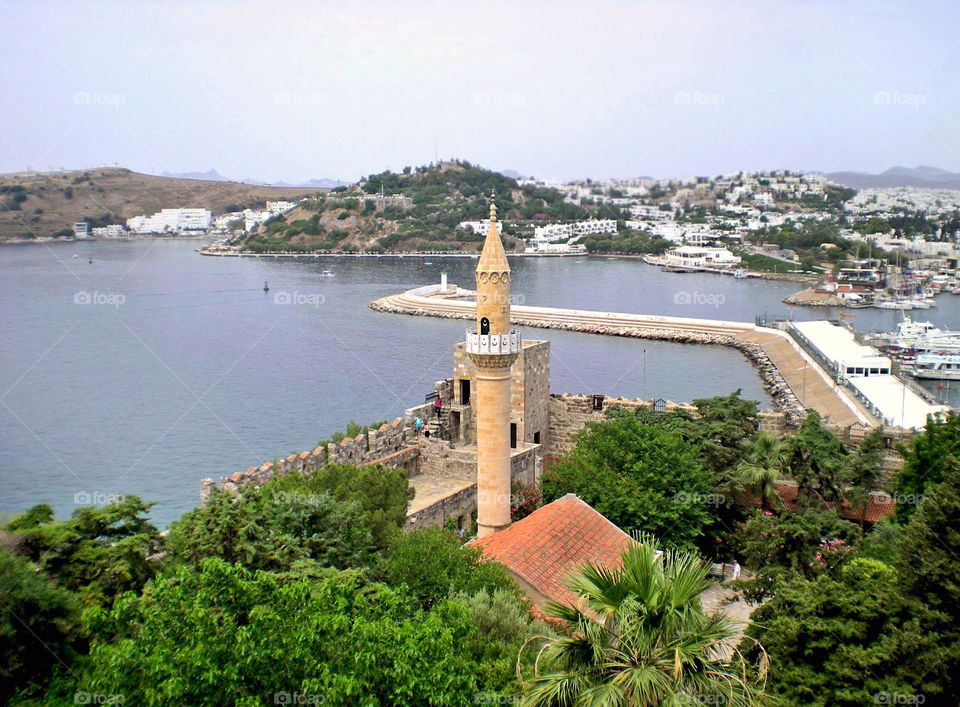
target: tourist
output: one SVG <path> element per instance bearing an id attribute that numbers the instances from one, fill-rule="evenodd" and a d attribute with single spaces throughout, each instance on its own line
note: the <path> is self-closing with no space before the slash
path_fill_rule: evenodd
<path id="1" fill-rule="evenodd" d="M 741 575 L 741 567 L 736 559 L 732 561 L 731 576 L 731 580 L 739 580 Z"/>
<path id="2" fill-rule="evenodd" d="M 423 419 L 418 416 L 414 417 L 414 423 L 416 431 L 417 436 L 420 436 L 424 422 Z"/>
<path id="3" fill-rule="evenodd" d="M 430 437 L 430 430 L 428 429 L 424 431 L 424 438 L 429 439 Z"/>
<path id="4" fill-rule="evenodd" d="M 442 398 L 438 395 L 434 403 L 435 413 L 438 419 L 440 417 L 442 406 Z"/>

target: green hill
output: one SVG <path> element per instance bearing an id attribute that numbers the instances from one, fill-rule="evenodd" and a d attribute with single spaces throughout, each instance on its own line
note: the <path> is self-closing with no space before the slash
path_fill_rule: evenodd
<path id="1" fill-rule="evenodd" d="M 535 224 L 563 220 L 582 220 L 588 218 L 623 218 L 618 209 L 601 206 L 586 208 L 564 202 L 562 194 L 553 189 L 520 187 L 515 179 L 458 160 L 428 167 L 406 168 L 401 173 L 385 172 L 371 176 L 350 187 L 341 187 L 311 199 L 286 216 L 272 220 L 244 238 L 241 244 L 245 249 L 257 252 L 286 251 L 304 252 L 337 250 L 374 252 L 448 250 L 477 250 L 485 235 L 458 228 L 459 222 L 483 220 L 488 216 L 490 195 L 494 193 L 499 217 L 504 223 L 504 238 L 508 248 L 515 246 L 518 238 L 532 236 Z"/>

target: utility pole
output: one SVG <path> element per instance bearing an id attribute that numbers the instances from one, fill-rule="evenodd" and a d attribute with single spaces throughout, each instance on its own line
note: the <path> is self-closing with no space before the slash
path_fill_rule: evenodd
<path id="1" fill-rule="evenodd" d="M 646 374 L 646 349 L 643 349 L 643 397 L 645 401 L 649 399 L 647 397 Z"/>

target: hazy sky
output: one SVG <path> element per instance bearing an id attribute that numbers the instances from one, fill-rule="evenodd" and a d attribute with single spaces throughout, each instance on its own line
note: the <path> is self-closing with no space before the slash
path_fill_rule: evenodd
<path id="1" fill-rule="evenodd" d="M 233 178 L 298 181 L 318 176 L 353 180 L 367 173 L 432 162 L 436 148 L 441 158 L 457 156 L 485 166 L 549 178 L 700 175 L 759 168 L 880 171 L 895 164 L 930 164 L 960 172 L 960 2 L 943 2 L 682 2 L 336 2 L 95 2 L 0 1 L 0 171 L 115 164 L 150 173 L 216 170 Z"/>

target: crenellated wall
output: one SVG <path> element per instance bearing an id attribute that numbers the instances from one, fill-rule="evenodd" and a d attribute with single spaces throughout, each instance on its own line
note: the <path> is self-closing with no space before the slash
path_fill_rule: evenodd
<path id="1" fill-rule="evenodd" d="M 214 490 L 218 488 L 234 493 L 247 484 L 263 485 L 274 478 L 293 472 L 311 474 L 329 464 L 348 464 L 358 466 L 381 464 L 393 468 L 404 468 L 412 475 L 418 472 L 418 437 L 413 420 L 418 414 L 425 419 L 423 410 L 427 408 L 433 415 L 433 403 L 406 410 L 403 418 L 396 418 L 393 422 L 352 438 L 345 438 L 338 443 L 328 443 L 311 450 L 272 460 L 216 481 L 208 478 L 201 481 L 201 505 L 205 504 Z M 452 379 L 436 382 L 435 389 L 442 396 L 452 396 Z"/>

